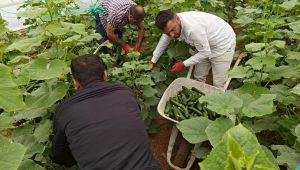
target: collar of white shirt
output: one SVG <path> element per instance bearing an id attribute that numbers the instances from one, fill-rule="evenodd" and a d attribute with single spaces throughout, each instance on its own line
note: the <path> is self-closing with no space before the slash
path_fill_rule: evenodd
<path id="1" fill-rule="evenodd" d="M 179 15 L 177 13 L 178 18 L 179 17 L 181 25 L 181 31 L 179 39 L 178 37 L 177 39 L 180 41 L 182 41 L 186 38 L 184 34 L 185 26 L 183 18 Z"/>

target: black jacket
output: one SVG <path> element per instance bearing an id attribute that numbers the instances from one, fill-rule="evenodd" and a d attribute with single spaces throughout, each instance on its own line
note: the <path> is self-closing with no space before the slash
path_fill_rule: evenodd
<path id="1" fill-rule="evenodd" d="M 161 169 L 159 165 L 153 158 L 148 140 L 148 136 L 144 126 L 140 111 L 138 107 L 134 93 L 127 86 L 119 84 L 113 84 L 97 81 L 90 84 L 67 99 L 58 106 L 54 118 L 54 137 L 52 142 L 51 157 L 53 161 L 60 164 L 71 165 L 78 163 L 80 169 L 85 170 L 154 170 Z"/>

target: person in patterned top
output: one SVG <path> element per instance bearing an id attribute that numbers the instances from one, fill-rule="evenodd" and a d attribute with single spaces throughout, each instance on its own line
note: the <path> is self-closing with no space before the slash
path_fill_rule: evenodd
<path id="1" fill-rule="evenodd" d="M 116 43 L 121 46 L 124 50 L 127 55 L 131 47 L 130 45 L 121 39 L 123 27 L 128 24 L 132 24 L 137 26 L 138 30 L 138 38 L 137 42 L 134 47 L 134 51 L 139 51 L 143 39 L 144 33 L 144 29 L 143 22 L 145 13 L 143 7 L 138 5 L 131 0 L 102 0 L 100 3 L 104 10 L 103 14 L 96 14 L 96 32 L 101 34 L 103 38 L 99 41 L 100 45 L 108 39 Z"/>

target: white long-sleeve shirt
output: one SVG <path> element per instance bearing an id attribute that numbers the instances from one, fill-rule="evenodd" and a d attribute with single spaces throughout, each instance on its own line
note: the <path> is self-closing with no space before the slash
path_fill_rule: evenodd
<path id="1" fill-rule="evenodd" d="M 190 12 L 186 12 L 178 13 L 177 16 L 179 16 L 181 24 L 181 34 L 178 40 L 180 41 L 184 41 L 190 45 L 196 47 L 198 53 L 197 53 L 184 61 L 184 65 L 187 67 L 199 63 L 202 59 L 207 58 L 211 58 L 219 56 L 224 53 L 235 43 L 236 39 L 235 33 L 232 28 L 229 24 L 219 17 L 208 13 L 202 12 L 196 12 L 192 11 Z M 167 34 L 163 34 L 160 39 L 158 44 L 153 54 L 151 61 L 155 64 L 167 47 L 171 39 Z"/>

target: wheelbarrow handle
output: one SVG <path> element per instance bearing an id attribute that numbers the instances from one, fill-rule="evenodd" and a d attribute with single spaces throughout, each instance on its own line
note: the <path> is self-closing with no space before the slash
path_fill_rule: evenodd
<path id="1" fill-rule="evenodd" d="M 244 60 L 242 59 L 246 56 L 245 55 L 243 52 L 241 53 L 240 54 L 234 65 L 232 69 L 233 70 L 238 66 L 241 60 Z M 232 78 L 230 77 L 229 77 L 226 82 L 223 88 L 223 91 L 226 91 Z"/>
<path id="2" fill-rule="evenodd" d="M 167 155 L 167 161 L 170 166 L 171 167 L 175 170 L 188 170 L 192 167 L 194 160 L 195 162 L 196 157 L 193 155 L 191 155 L 186 167 L 185 168 L 181 168 L 173 164 L 171 160 L 173 148 L 174 148 L 175 142 L 178 135 L 179 131 L 176 126 L 175 124 L 174 124 L 172 129 L 170 138 L 168 146 Z M 194 148 L 198 147 L 197 143 L 194 147 Z"/>

